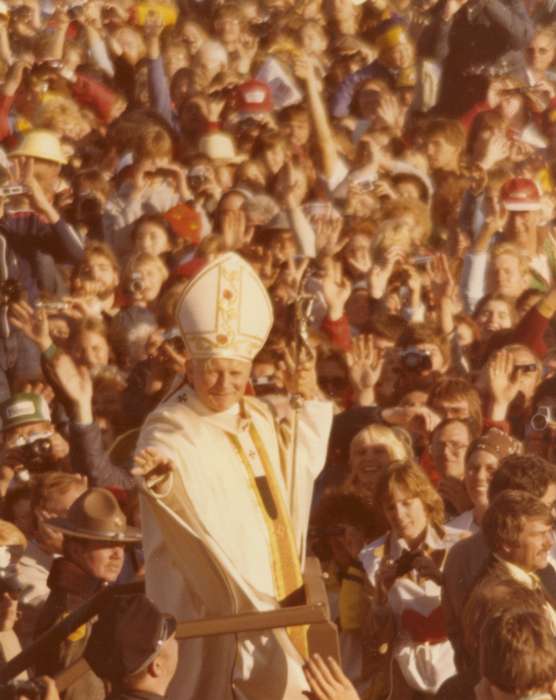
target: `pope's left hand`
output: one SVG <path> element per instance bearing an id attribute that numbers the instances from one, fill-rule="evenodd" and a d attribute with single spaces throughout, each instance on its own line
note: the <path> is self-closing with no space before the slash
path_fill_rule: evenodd
<path id="1" fill-rule="evenodd" d="M 300 344 L 298 361 L 295 360 L 296 352 L 295 347 L 283 348 L 283 360 L 278 365 L 283 374 L 283 383 L 290 395 L 295 396 L 301 396 L 304 400 L 309 400 L 322 398 L 322 393 L 318 385 L 316 369 L 316 357 L 314 353 L 311 355 L 308 349 Z"/>

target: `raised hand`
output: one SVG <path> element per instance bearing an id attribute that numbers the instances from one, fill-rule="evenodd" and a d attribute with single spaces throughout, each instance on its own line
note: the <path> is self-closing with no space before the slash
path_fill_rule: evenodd
<path id="1" fill-rule="evenodd" d="M 373 336 L 369 335 L 361 335 L 354 338 L 352 344 L 352 349 L 347 353 L 346 358 L 349 370 L 349 374 L 352 385 L 357 394 L 357 400 L 360 405 L 373 405 L 375 402 L 375 394 L 374 389 L 382 371 L 383 363 L 383 359 L 378 351 L 374 346 Z"/>
<path id="2" fill-rule="evenodd" d="M 345 305 L 351 293 L 351 285 L 349 281 L 342 273 L 342 268 L 340 263 L 331 258 L 330 263 L 326 268 L 324 275 L 321 278 L 321 290 L 328 309 L 328 317 L 332 320 L 337 320 L 343 316 Z"/>
<path id="3" fill-rule="evenodd" d="M 33 393 L 42 396 L 48 404 L 51 404 L 55 397 L 55 393 L 50 385 L 40 381 L 36 382 L 29 382 L 23 385 L 22 390 L 25 393 Z"/>
<path id="4" fill-rule="evenodd" d="M 236 250 L 244 246 L 247 223 L 245 212 L 240 209 L 236 209 L 223 212 L 221 216 L 220 231 L 224 245 L 226 250 Z"/>
<path id="5" fill-rule="evenodd" d="M 306 194 L 306 182 L 300 171 L 290 162 L 284 165 L 285 173 L 285 177 L 283 181 L 283 198 L 289 209 L 294 209 L 300 206 Z"/>
<path id="6" fill-rule="evenodd" d="M 489 362 L 487 371 L 488 375 L 488 384 L 492 400 L 492 411 L 490 417 L 494 420 L 505 420 L 509 405 L 516 396 L 518 392 L 519 388 L 518 382 L 514 380 L 513 376 L 514 370 L 514 360 L 511 352 L 505 350 L 501 350 L 494 355 Z"/>
<path id="7" fill-rule="evenodd" d="M 397 98 L 392 95 L 381 95 L 380 102 L 377 111 L 377 116 L 390 128 L 395 132 L 400 132 L 403 127 L 403 112 Z"/>
<path id="8" fill-rule="evenodd" d="M 375 263 L 371 268 L 369 275 L 369 289 L 371 298 L 376 299 L 381 299 L 384 295 L 395 264 L 404 261 L 404 253 L 399 247 L 393 247 L 386 252 L 385 261 L 381 264 Z"/>
<path id="9" fill-rule="evenodd" d="M 387 408 L 382 411 L 382 418 L 387 424 L 403 427 L 412 432 L 427 433 L 431 433 L 441 421 L 440 416 L 427 406 L 417 406 L 413 407 L 399 406 Z"/>
<path id="10" fill-rule="evenodd" d="M 438 254 L 432 257 L 427 268 L 431 282 L 431 288 L 438 303 L 441 302 L 444 297 L 452 300 L 455 296 L 457 289 L 455 281 L 449 265 L 448 258 L 445 254 Z"/>
<path id="11" fill-rule="evenodd" d="M 310 222 L 314 230 L 315 234 L 317 252 L 329 255 L 335 255 L 347 244 L 347 239 L 340 240 L 340 236 L 343 226 L 343 217 L 338 215 L 330 205 L 326 210 L 317 214 L 309 215 Z"/>
<path id="12" fill-rule="evenodd" d="M 66 353 L 57 353 L 48 364 L 60 389 L 65 393 L 67 398 L 72 402 L 81 404 L 86 403 L 91 404 L 93 393 L 93 383 L 89 372 L 86 367 L 78 366 L 70 356 Z"/>
<path id="13" fill-rule="evenodd" d="M 47 314 L 44 309 L 40 309 L 34 310 L 26 301 L 21 301 L 10 305 L 9 310 L 9 320 L 11 325 L 20 330 L 23 334 L 37 345 L 42 353 L 52 345 L 52 340 L 50 335 Z"/>
<path id="14" fill-rule="evenodd" d="M 34 171 L 34 164 L 32 158 L 23 158 L 21 164 L 22 184 L 26 186 L 29 195 L 33 203 L 37 209 L 47 216 L 51 223 L 55 223 L 59 220 L 59 216 L 49 200 L 43 188 L 35 176 Z"/>
<path id="15" fill-rule="evenodd" d="M 296 347 L 294 345 L 282 348 L 282 360 L 277 364 L 281 374 L 282 382 L 287 391 L 292 397 L 299 396 L 304 399 L 309 400 L 321 398 L 322 394 L 318 385 L 316 366 L 316 354 L 311 352 L 304 345 L 300 345 L 299 351 L 299 357 L 296 362 Z"/>
<path id="16" fill-rule="evenodd" d="M 356 690 L 335 660 L 330 657 L 325 661 L 318 654 L 314 654 L 309 660 L 304 668 L 304 671 L 307 681 L 316 700 L 360 700 L 359 696 Z"/>

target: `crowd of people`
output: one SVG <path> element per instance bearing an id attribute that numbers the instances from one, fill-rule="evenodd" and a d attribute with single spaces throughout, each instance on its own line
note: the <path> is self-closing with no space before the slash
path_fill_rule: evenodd
<path id="1" fill-rule="evenodd" d="M 547 0 L 0 0 L 0 668 L 106 587 L 147 579 L 146 591 L 119 599 L 38 656 L 4 697 L 59 699 L 53 678 L 84 655 L 91 668 L 61 693 L 65 700 L 137 699 L 210 700 L 297 700 L 310 691 L 316 700 L 539 699 L 556 697 L 556 319 L 556 2 Z M 176 643 L 177 622 L 297 605 L 306 556 L 319 558 L 341 651 L 341 665 L 307 646 L 302 627 Z"/>

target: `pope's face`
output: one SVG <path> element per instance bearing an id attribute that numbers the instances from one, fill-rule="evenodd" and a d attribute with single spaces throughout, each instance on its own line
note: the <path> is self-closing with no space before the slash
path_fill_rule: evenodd
<path id="1" fill-rule="evenodd" d="M 212 358 L 208 360 L 192 360 L 188 365 L 188 377 L 199 399 L 206 407 L 215 412 L 222 412 L 232 407 L 243 397 L 247 383 L 250 377 L 251 363 L 241 360 L 218 358 Z"/>

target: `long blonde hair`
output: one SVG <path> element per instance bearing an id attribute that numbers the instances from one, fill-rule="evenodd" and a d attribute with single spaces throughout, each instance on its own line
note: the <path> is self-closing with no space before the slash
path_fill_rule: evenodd
<path id="1" fill-rule="evenodd" d="M 385 446 L 389 454 L 392 461 L 403 461 L 410 460 L 414 457 L 409 437 L 404 435 L 402 431 L 380 424 L 370 424 L 358 432 L 353 438 L 350 444 L 349 459 L 351 468 L 354 455 L 357 449 L 367 440 L 377 444 L 381 444 Z"/>

